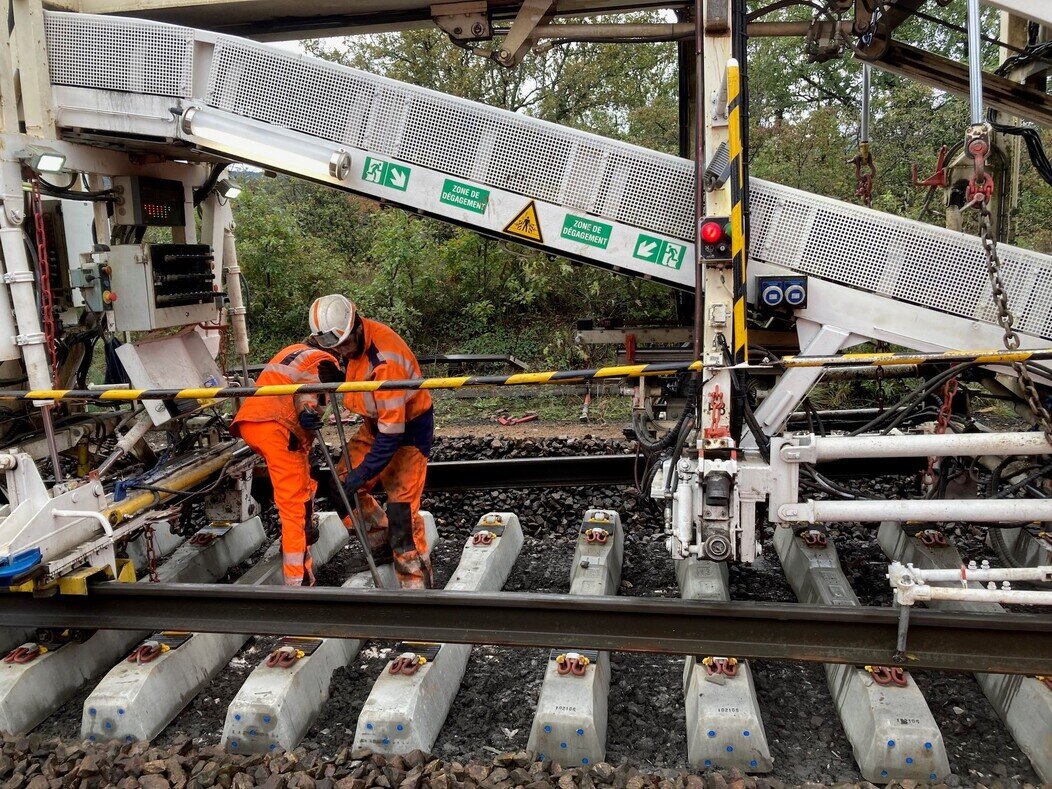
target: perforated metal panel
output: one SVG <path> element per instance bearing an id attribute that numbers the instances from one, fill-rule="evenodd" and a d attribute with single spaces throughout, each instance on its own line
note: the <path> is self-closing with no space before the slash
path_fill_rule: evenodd
<path id="1" fill-rule="evenodd" d="M 52 79 L 55 84 L 190 98 L 191 85 L 207 86 L 193 99 L 233 113 L 624 224 L 686 240 L 692 237 L 694 175 L 692 162 L 241 39 L 203 34 L 189 29 L 131 20 L 58 13 L 46 14 Z M 993 322 L 993 305 L 979 239 L 755 179 L 752 184 L 750 257 L 830 281 L 974 320 Z M 1005 278 L 1019 330 L 1052 339 L 1052 257 L 1001 245 Z M 195 36 L 205 53 L 214 41 L 211 57 L 202 57 L 193 83 Z"/>
<path id="2" fill-rule="evenodd" d="M 333 64 L 230 37 L 218 37 L 210 67 L 208 104 L 217 108 L 345 144 L 552 203 L 570 206 L 600 216 L 683 238 L 690 238 L 692 221 L 693 165 L 688 161 Z"/>
<path id="3" fill-rule="evenodd" d="M 45 13 L 45 25 L 51 80 L 53 84 L 185 98 L 192 96 L 192 60 L 195 31 L 187 28 L 107 17 L 90 17 L 87 23 L 81 14 Z"/>
<path id="4" fill-rule="evenodd" d="M 752 181 L 750 258 L 790 268 L 816 277 L 972 319 L 994 323 L 994 308 L 981 243 L 976 237 L 917 222 L 767 182 Z M 1052 257 L 1007 245 L 999 245 L 1004 278 L 1019 330 L 1044 337 L 1052 337 Z"/>

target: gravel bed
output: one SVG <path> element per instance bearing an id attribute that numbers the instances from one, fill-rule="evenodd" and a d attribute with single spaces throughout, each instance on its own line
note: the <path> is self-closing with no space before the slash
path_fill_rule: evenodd
<path id="1" fill-rule="evenodd" d="M 809 783 L 862 783 L 819 666 L 756 661 L 752 667 L 768 739 L 775 759 L 774 775 L 755 779 L 732 772 L 687 777 L 681 657 L 615 653 L 612 660 L 608 746 L 609 776 L 577 771 L 559 776 L 542 771 L 536 786 L 709 786 L 745 789 Z M 627 529 L 621 595 L 678 597 L 672 562 L 666 557 L 657 509 L 629 489 L 564 488 L 428 494 L 424 506 L 435 515 L 442 539 L 433 554 L 437 585 L 443 585 L 456 565 L 462 545 L 479 517 L 490 510 L 517 513 L 526 538 L 505 590 L 566 593 L 576 533 L 585 508 L 593 506 L 618 510 Z M 392 644 L 370 642 L 350 665 L 334 673 L 330 698 L 297 753 L 314 767 L 306 770 L 285 769 L 282 784 L 274 783 L 273 761 L 247 767 L 216 750 L 227 707 L 248 674 L 272 648 L 275 639 L 254 637 L 157 739 L 157 759 L 172 754 L 233 770 L 229 779 L 245 773 L 253 784 L 307 786 L 288 777 L 310 775 L 312 781 L 357 789 L 387 769 L 348 751 L 358 713 L 374 680 L 390 658 Z M 476 646 L 462 685 L 434 748 L 435 758 L 410 786 L 505 785 L 517 763 L 508 753 L 525 749 L 546 660 L 546 651 Z M 971 676 L 917 672 L 915 677 L 944 733 L 954 774 L 946 783 L 1012 787 L 1038 783 L 1028 764 Z M 496 439 L 488 437 L 443 437 L 436 442 L 435 460 L 631 452 L 629 442 L 603 438 Z M 886 564 L 872 525 L 845 525 L 829 532 L 850 582 L 863 605 L 890 605 L 891 599 L 883 575 Z M 731 589 L 735 599 L 795 601 L 767 534 L 765 554 L 752 566 L 730 565 Z M 61 747 L 87 758 L 70 744 L 77 736 L 85 690 L 37 729 L 42 737 L 62 737 L 66 745 L 35 745 L 34 761 Z M 360 556 L 353 544 L 317 573 L 321 585 L 339 585 Z M 993 558 L 977 529 L 964 527 L 952 531 L 966 559 Z M 898 495 L 904 483 L 894 477 L 865 481 L 866 495 Z M 145 751 L 134 756 L 111 748 L 104 757 L 114 764 L 123 759 L 145 759 Z M 267 517 L 269 531 L 277 527 L 272 510 Z M 390 775 L 377 785 L 399 786 Z M 402 777 L 418 768 L 402 763 Z M 516 769 L 536 770 L 527 760 Z"/>

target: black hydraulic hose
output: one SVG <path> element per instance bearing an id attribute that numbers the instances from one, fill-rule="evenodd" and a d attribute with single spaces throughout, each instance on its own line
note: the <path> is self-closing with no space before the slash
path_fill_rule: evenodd
<path id="1" fill-rule="evenodd" d="M 687 404 L 673 428 L 664 437 L 652 442 L 646 435 L 646 427 L 641 424 L 643 415 L 637 412 L 633 415 L 632 426 L 638 440 L 643 449 L 650 454 L 664 451 L 676 440 L 687 417 L 693 408 L 696 395 L 696 383 L 692 380 L 688 384 L 686 394 Z"/>

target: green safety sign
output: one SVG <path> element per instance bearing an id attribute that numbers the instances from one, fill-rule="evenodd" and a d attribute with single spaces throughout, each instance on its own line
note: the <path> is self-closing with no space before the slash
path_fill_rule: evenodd
<path id="1" fill-rule="evenodd" d="M 633 252 L 633 257 L 654 264 L 678 270 L 681 266 L 685 257 L 687 247 L 641 233 L 638 237 Z"/>
<path id="2" fill-rule="evenodd" d="M 485 214 L 488 204 L 490 191 L 451 179 L 445 179 L 440 197 L 440 202 L 458 207 L 479 214 Z"/>
<path id="3" fill-rule="evenodd" d="M 403 191 L 407 191 L 411 171 L 410 167 L 393 163 L 370 157 L 366 157 L 362 175 L 364 181 Z"/>
<path id="4" fill-rule="evenodd" d="M 611 225 L 586 218 L 567 214 L 565 217 L 561 233 L 562 238 L 578 242 L 602 249 L 607 249 L 610 240 L 612 229 Z"/>

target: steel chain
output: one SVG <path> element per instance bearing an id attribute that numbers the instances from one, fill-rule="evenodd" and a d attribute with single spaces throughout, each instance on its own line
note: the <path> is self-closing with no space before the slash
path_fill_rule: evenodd
<path id="1" fill-rule="evenodd" d="M 979 216 L 979 234 L 986 256 L 986 264 L 995 302 L 997 323 L 1004 331 L 1003 341 L 1007 350 L 1017 350 L 1020 345 L 1020 338 L 1014 327 L 1016 318 L 1009 305 L 1007 293 L 1002 276 L 996 238 L 992 227 L 992 216 L 986 199 L 977 200 Z M 1034 381 L 1023 362 L 1013 362 L 1012 366 L 1016 372 L 1030 408 L 1049 442 L 1052 443 L 1052 416 L 1042 402 L 1040 394 Z"/>
<path id="2" fill-rule="evenodd" d="M 957 377 L 952 377 L 943 384 L 941 395 L 942 399 L 934 430 L 934 434 L 941 435 L 947 431 L 952 413 L 952 403 L 958 389 L 958 381 Z M 932 456 L 928 458 L 926 470 L 922 475 L 922 484 L 929 487 L 935 484 L 935 467 L 936 457 Z"/>
<path id="3" fill-rule="evenodd" d="M 155 533 L 153 526 L 148 524 L 144 530 L 146 545 L 145 549 L 147 558 L 147 567 L 149 579 L 151 583 L 159 583 L 160 579 L 157 570 L 157 559 L 154 539 Z"/>
<path id="4" fill-rule="evenodd" d="M 40 178 L 34 175 L 31 179 L 32 190 L 30 194 L 30 198 L 36 245 L 42 327 L 45 337 L 45 347 L 51 366 L 52 379 L 55 385 L 59 385 L 59 368 L 56 345 L 57 335 L 51 278 L 51 270 L 41 193 Z"/>

